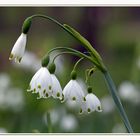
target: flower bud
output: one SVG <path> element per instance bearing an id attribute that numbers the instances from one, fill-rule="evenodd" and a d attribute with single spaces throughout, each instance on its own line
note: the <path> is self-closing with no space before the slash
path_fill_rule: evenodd
<path id="1" fill-rule="evenodd" d="M 87 93 L 92 93 L 92 87 L 90 85 L 87 90 L 89 92 Z"/>
<path id="2" fill-rule="evenodd" d="M 53 74 L 55 71 L 56 67 L 54 63 L 52 63 L 48 66 L 50 67 L 48 68 L 50 73 Z"/>
<path id="3" fill-rule="evenodd" d="M 75 70 L 74 69 L 71 73 L 71 79 L 75 80 L 77 78 L 77 74 Z"/>
<path id="4" fill-rule="evenodd" d="M 30 16 L 29 18 L 25 19 L 25 20 L 22 27 L 22 32 L 25 34 L 27 34 L 29 30 L 31 25 L 32 19 Z"/>
<path id="5" fill-rule="evenodd" d="M 49 55 L 45 56 L 44 56 L 41 63 L 42 63 L 42 67 L 47 67 L 47 66 L 49 63 L 50 59 Z"/>

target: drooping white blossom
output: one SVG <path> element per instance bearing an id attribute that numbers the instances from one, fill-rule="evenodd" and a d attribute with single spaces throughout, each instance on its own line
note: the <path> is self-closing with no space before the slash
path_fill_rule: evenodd
<path id="1" fill-rule="evenodd" d="M 33 93 L 39 93 L 39 97 L 37 99 L 43 98 L 47 98 L 51 96 L 52 94 L 52 79 L 50 74 L 47 68 L 45 67 L 41 67 L 35 74 L 32 79 L 29 86 L 29 90 L 26 91 L 31 91 Z"/>
<path id="2" fill-rule="evenodd" d="M 15 62 L 21 63 L 20 62 L 24 54 L 27 40 L 27 35 L 23 33 L 19 36 L 19 37 L 14 45 L 10 55 L 9 60 L 11 60 L 15 59 Z"/>
<path id="3" fill-rule="evenodd" d="M 62 89 L 60 84 L 57 78 L 54 74 L 51 74 L 52 84 L 52 96 L 55 98 L 59 98 L 61 101 L 62 97 Z"/>
<path id="4" fill-rule="evenodd" d="M 70 80 L 68 84 L 65 86 L 63 91 L 64 99 L 63 101 L 70 100 L 77 101 L 79 103 L 83 101 L 84 101 L 85 98 L 84 93 L 82 89 L 76 80 Z"/>
<path id="5" fill-rule="evenodd" d="M 94 111 L 101 112 L 102 111 L 101 106 L 100 100 L 92 93 L 90 93 L 86 95 L 85 100 L 86 98 L 85 103 L 84 101 L 81 105 L 81 108 L 80 113 L 86 112 L 90 113 Z"/>

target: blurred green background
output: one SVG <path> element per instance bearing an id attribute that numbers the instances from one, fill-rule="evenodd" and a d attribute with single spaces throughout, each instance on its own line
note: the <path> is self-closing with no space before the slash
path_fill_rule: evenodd
<path id="1" fill-rule="evenodd" d="M 75 109 L 74 105 L 70 103 L 61 104 L 60 101 L 50 98 L 37 100 L 36 95 L 26 92 L 30 81 L 35 72 L 40 68 L 40 60 L 47 51 L 55 47 L 71 47 L 79 50 L 83 52 L 85 51 L 81 45 L 69 35 L 57 26 L 49 21 L 38 18 L 33 21 L 32 26 L 28 34 L 28 40 L 25 55 L 20 66 L 8 60 L 12 48 L 21 31 L 22 24 L 25 18 L 33 14 L 43 14 L 48 15 L 56 19 L 62 23 L 67 23 L 79 31 L 83 36 L 87 38 L 101 55 L 110 72 L 118 90 L 118 94 L 120 97 L 129 119 L 134 130 L 135 133 L 140 132 L 140 86 L 139 88 L 140 80 L 140 8 L 122 7 L 119 8 L 115 7 L 49 7 L 0 7 L 0 133 L 28 133 L 37 132 L 46 133 L 48 132 L 47 123 L 47 117 L 46 112 L 50 110 L 53 127 L 53 133 L 127 133 L 117 110 L 107 88 L 103 75 L 98 71 L 93 75 L 92 80 L 94 93 L 98 96 L 101 101 L 103 112 L 101 113 L 94 112 L 88 115 L 79 115 Z M 69 55 L 63 55 L 57 59 L 57 69 L 56 73 L 61 83 L 63 88 L 70 79 L 70 73 L 77 58 Z M 80 81 L 85 80 L 84 69 L 91 67 L 91 64 L 86 62 L 81 62 L 78 68 Z"/>

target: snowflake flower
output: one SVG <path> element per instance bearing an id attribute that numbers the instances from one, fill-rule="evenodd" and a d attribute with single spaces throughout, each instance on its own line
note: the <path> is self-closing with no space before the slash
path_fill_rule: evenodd
<path id="1" fill-rule="evenodd" d="M 27 40 L 27 35 L 23 33 L 22 33 L 17 40 L 16 43 L 15 43 L 10 55 L 9 60 L 11 60 L 15 59 L 15 62 L 21 63 L 20 62 L 24 54 Z"/>

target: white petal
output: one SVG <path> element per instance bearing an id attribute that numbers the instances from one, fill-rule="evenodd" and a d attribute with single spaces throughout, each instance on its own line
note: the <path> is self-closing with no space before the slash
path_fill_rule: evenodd
<path id="1" fill-rule="evenodd" d="M 40 84 L 41 88 L 39 90 L 40 97 L 42 97 L 46 98 L 51 96 L 52 94 L 52 84 L 51 77 L 49 71 L 45 68 L 44 68 L 41 76 L 39 77 L 37 85 L 38 87 Z"/>
<path id="2" fill-rule="evenodd" d="M 52 86 L 53 92 L 52 90 L 52 95 L 54 98 L 58 98 L 62 99 L 62 89 L 60 84 L 58 80 L 54 74 L 51 74 L 52 82 L 52 84 L 53 88 Z"/>
<path id="3" fill-rule="evenodd" d="M 86 108 L 87 112 L 90 108 L 91 111 L 95 111 L 94 97 L 94 95 L 92 94 L 87 94 L 86 99 Z M 89 112 L 90 112 L 90 111 L 89 110 Z"/>
<path id="4" fill-rule="evenodd" d="M 12 50 L 11 53 L 9 60 L 10 58 L 10 60 L 15 58 L 15 62 L 20 62 L 20 61 L 22 58 L 24 54 L 27 40 L 27 35 L 23 33 L 19 36 L 19 37 L 14 45 Z"/>
<path id="5" fill-rule="evenodd" d="M 44 67 L 43 69 L 42 67 L 42 71 L 41 74 L 38 79 L 36 85 L 38 89 L 40 97 L 41 98 L 46 98 L 51 96 L 52 94 L 52 83 L 50 74 L 48 70 L 46 70 L 48 69 Z M 40 89 L 39 87 L 40 85 Z"/>
<path id="6" fill-rule="evenodd" d="M 87 93 L 86 100 L 85 102 L 81 104 L 81 110 L 82 108 L 81 113 L 83 112 L 87 112 L 90 113 L 96 110 L 96 111 L 101 112 L 102 111 L 101 108 L 101 104 L 98 98 L 92 93 L 88 94 Z"/>
<path id="7" fill-rule="evenodd" d="M 52 87 L 52 81 L 51 76 L 48 70 L 46 69 L 48 68 L 43 67 L 39 69 L 33 77 L 30 83 L 30 90 L 27 91 L 32 91 L 36 93 L 39 93 L 39 95 L 38 99 L 42 98 L 46 98 L 51 96 L 52 94 L 52 89 L 49 88 Z"/>
<path id="8" fill-rule="evenodd" d="M 36 89 L 36 82 L 38 78 L 42 72 L 42 68 L 40 68 L 35 74 L 32 78 L 30 84 L 30 89 L 27 91 L 34 91 L 32 90 Z"/>
<path id="9" fill-rule="evenodd" d="M 82 102 L 84 98 L 84 93 L 82 89 L 76 80 L 70 80 L 70 81 L 65 87 L 63 91 L 64 97 L 64 101 L 68 99 L 76 101 L 75 100 L 78 102 Z"/>
<path id="10" fill-rule="evenodd" d="M 76 80 L 73 80 L 73 82 L 72 86 L 73 92 L 71 89 L 71 95 L 69 96 L 73 97 L 71 96 L 76 96 L 76 97 L 79 102 L 83 101 L 84 97 L 84 93 L 82 89 Z"/>
<path id="11" fill-rule="evenodd" d="M 100 100 L 97 98 L 98 97 L 93 94 L 94 100 L 94 102 L 95 110 L 99 112 L 102 112 Z"/>
<path id="12" fill-rule="evenodd" d="M 72 84 L 72 80 L 70 80 L 66 86 L 65 86 L 63 90 L 64 100 L 65 102 L 69 97 L 69 96 L 71 89 Z"/>

